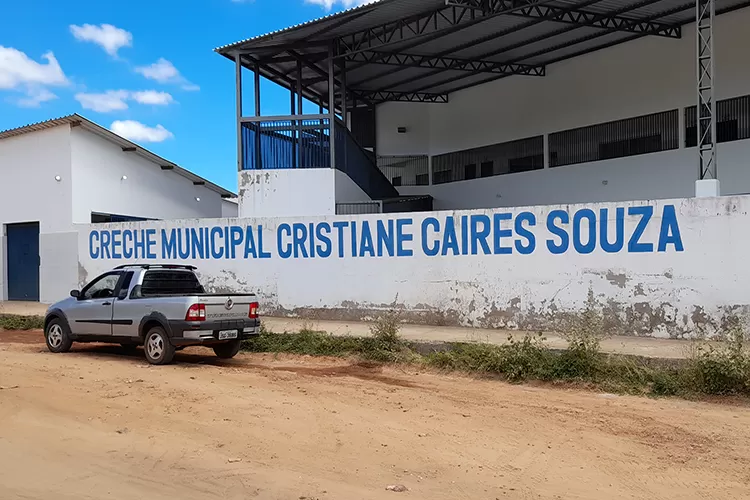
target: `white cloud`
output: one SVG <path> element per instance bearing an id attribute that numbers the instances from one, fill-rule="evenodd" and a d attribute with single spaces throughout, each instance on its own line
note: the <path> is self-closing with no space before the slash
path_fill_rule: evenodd
<path id="1" fill-rule="evenodd" d="M 100 46 L 111 56 L 116 57 L 120 48 L 132 46 L 132 34 L 127 31 L 109 24 L 93 25 L 89 24 L 85 24 L 81 26 L 75 25 L 70 25 L 70 31 L 78 41 L 92 42 Z"/>
<path id="2" fill-rule="evenodd" d="M 131 94 L 132 99 L 141 104 L 150 105 L 160 105 L 162 106 L 170 104 L 174 101 L 172 95 L 166 92 L 162 92 L 153 90 L 148 90 L 144 91 L 138 91 Z"/>
<path id="3" fill-rule="evenodd" d="M 184 90 L 191 91 L 195 91 L 200 90 L 198 86 L 186 80 L 171 62 L 163 58 L 159 58 L 155 63 L 145 66 L 136 67 L 135 71 L 147 78 L 163 84 L 172 83 L 181 85 Z"/>
<path id="4" fill-rule="evenodd" d="M 112 90 L 102 93 L 78 93 L 74 96 L 84 109 L 88 109 L 102 113 L 127 109 L 128 107 L 126 100 L 129 96 L 129 92 L 122 90 Z"/>
<path id="5" fill-rule="evenodd" d="M 27 90 L 27 97 L 16 99 L 16 104 L 21 107 L 32 108 L 40 107 L 42 103 L 57 99 L 56 95 L 47 89 L 42 87 L 32 87 Z"/>
<path id="6" fill-rule="evenodd" d="M 127 139 L 138 142 L 161 142 L 174 137 L 174 135 L 160 124 L 158 124 L 154 127 L 150 127 L 140 122 L 132 120 L 113 121 L 110 127 L 111 131 Z"/>
<path id="7" fill-rule="evenodd" d="M 66 85 L 68 81 L 53 53 L 48 51 L 41 58 L 46 60 L 46 64 L 35 61 L 28 57 L 25 53 L 13 48 L 0 46 L 0 89 L 14 89 L 23 85 Z"/>
<path id="8" fill-rule="evenodd" d="M 329 11 L 333 8 L 334 5 L 340 4 L 346 9 L 370 3 L 373 3 L 379 0 L 304 0 L 308 3 L 318 5 L 324 8 Z"/>
<path id="9" fill-rule="evenodd" d="M 121 90 L 109 90 L 102 93 L 78 93 L 74 96 L 84 109 L 89 109 L 97 112 L 104 113 L 128 109 L 128 101 L 132 100 L 140 104 L 159 106 L 165 106 L 174 102 L 172 95 L 166 92 L 162 92 L 154 90 L 133 91 Z"/>

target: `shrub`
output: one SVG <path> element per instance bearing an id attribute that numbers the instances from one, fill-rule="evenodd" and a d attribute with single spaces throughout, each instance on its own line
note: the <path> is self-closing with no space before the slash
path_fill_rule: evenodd
<path id="1" fill-rule="evenodd" d="M 400 336 L 400 319 L 397 313 L 393 310 L 389 310 L 380 316 L 370 327 L 371 338 L 367 338 L 361 339 L 359 353 L 363 358 L 371 361 L 388 362 L 407 361 L 414 357 L 414 354 Z"/>
<path id="2" fill-rule="evenodd" d="M 568 344 L 568 349 L 560 355 L 556 368 L 556 376 L 565 379 L 591 380 L 595 378 L 599 369 L 600 358 L 599 354 L 601 341 L 605 335 L 602 324 L 602 320 L 596 309 L 596 302 L 592 288 L 589 287 L 586 303 L 579 316 L 574 319 L 569 331 L 565 332 L 563 336 Z"/>
<path id="3" fill-rule="evenodd" d="M 689 369 L 687 376 L 692 380 L 688 382 L 701 392 L 712 394 L 734 394 L 750 392 L 750 357 L 745 346 L 745 337 L 743 328 L 738 318 L 735 317 L 728 319 L 726 337 L 723 343 L 717 347 L 707 343 L 698 346 L 690 361 Z"/>
<path id="4" fill-rule="evenodd" d="M 44 318 L 40 316 L 31 316 L 9 315 L 2 314 L 4 315 L 0 315 L 0 329 L 11 330 L 21 330 L 44 329 Z"/>

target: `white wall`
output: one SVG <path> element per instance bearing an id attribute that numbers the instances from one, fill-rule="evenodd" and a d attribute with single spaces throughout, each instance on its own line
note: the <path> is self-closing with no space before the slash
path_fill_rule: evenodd
<path id="1" fill-rule="evenodd" d="M 0 224 L 2 228 L 0 242 L 0 261 L 2 265 L 0 272 L 0 299 L 7 299 L 7 274 L 5 224 L 28 222 L 40 222 L 40 301 L 45 302 L 56 300 L 69 291 L 65 286 L 77 276 L 77 250 L 75 243 L 77 236 L 72 227 L 72 180 L 70 150 L 70 127 L 66 125 L 0 140 Z M 60 182 L 54 179 L 60 175 Z"/>
<path id="2" fill-rule="evenodd" d="M 221 203 L 222 205 L 222 212 L 221 216 L 224 218 L 228 218 L 237 217 L 239 208 L 238 207 L 238 203 L 236 198 L 231 199 L 222 199 Z"/>
<path id="3" fill-rule="evenodd" d="M 696 104 L 695 25 L 683 26 L 681 39 L 648 37 L 548 66 L 546 77 L 515 76 L 451 94 L 447 104 L 388 103 L 377 107 L 377 134 L 378 154 L 438 154 L 498 143 L 656 112 L 679 108 L 681 116 L 685 107 Z M 431 189 L 401 188 L 403 194 L 428 192 L 436 198 L 438 208 L 462 208 L 587 201 L 662 198 L 692 196 L 698 168 L 696 148 L 679 150 L 533 172 L 507 175 L 435 186 Z M 714 27 L 716 69 L 715 90 L 718 99 L 750 94 L 750 67 L 747 63 L 746 47 L 750 46 L 750 8 L 717 17 Z M 750 193 L 750 177 L 747 166 L 750 156 L 750 140 L 720 145 L 718 159 L 723 194 Z M 409 129 L 408 134 L 397 134 L 397 127 L 406 124 Z M 685 143 L 680 129 L 680 146 Z"/>
<path id="4" fill-rule="evenodd" d="M 239 191 L 238 196 L 240 217 L 259 217 L 311 215 L 328 215 L 335 214 L 336 193 L 335 182 L 335 169 L 320 168 L 318 169 L 285 169 L 245 170 L 238 173 L 238 181 Z"/>
<path id="5" fill-rule="evenodd" d="M 170 170 L 161 170 L 160 166 L 130 152 L 123 152 L 121 147 L 80 127 L 76 127 L 71 130 L 71 153 L 73 169 L 73 218 L 76 223 L 88 223 L 91 219 L 91 212 L 95 212 L 160 219 L 169 219 L 199 217 L 220 217 L 222 213 L 221 195 L 203 186 L 194 186 L 191 180 Z"/>
<path id="6" fill-rule="evenodd" d="M 372 201 L 371 199 L 347 174 L 336 169 L 334 174 L 335 184 L 335 199 L 336 203 L 351 203 Z"/>
<path id="7" fill-rule="evenodd" d="M 750 220 L 750 196 L 534 207 L 476 211 L 378 215 L 169 221 L 81 226 L 79 244 L 83 275 L 92 277 L 123 260 L 91 256 L 89 242 L 98 254 L 100 231 L 120 230 L 151 231 L 153 260 L 191 262 L 200 268 L 201 278 L 209 290 L 259 293 L 265 314 L 356 320 L 370 317 L 395 304 L 405 320 L 432 324 L 514 328 L 536 331 L 569 327 L 592 289 L 597 302 L 597 310 L 610 334 L 682 337 L 716 334 L 728 315 L 738 315 L 747 322 L 750 312 L 750 269 L 745 258 Z M 163 242 L 181 235 L 183 248 L 188 230 L 204 228 L 214 235 L 216 255 L 175 258 L 164 252 Z M 404 237 L 394 236 L 393 255 L 374 236 L 373 252 L 365 251 L 368 239 L 361 236 L 367 224 L 375 235 L 378 227 L 400 227 Z M 455 241 L 465 252 L 428 255 L 436 240 L 445 246 L 451 216 L 456 223 Z M 571 241 L 565 252 L 554 252 L 547 242 L 557 245 L 561 240 L 548 225 L 551 219 Z M 622 221 L 621 245 L 605 250 L 600 230 L 605 226 L 609 243 L 617 241 L 618 220 Z M 234 234 L 234 254 L 225 255 L 224 234 Z M 586 217 L 594 218 L 594 248 L 588 249 L 590 226 Z M 353 252 L 351 232 L 355 222 L 358 251 Z M 562 224 L 556 215 L 569 216 L 570 222 Z M 652 209 L 654 215 L 646 220 L 641 214 Z M 470 233 L 464 247 L 464 229 Z M 299 245 L 290 247 L 296 235 Z M 322 236 L 330 237 L 330 247 Z"/>

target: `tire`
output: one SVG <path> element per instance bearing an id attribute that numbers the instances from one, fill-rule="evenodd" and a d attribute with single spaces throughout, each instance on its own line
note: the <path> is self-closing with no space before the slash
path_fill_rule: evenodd
<path id="1" fill-rule="evenodd" d="M 50 320 L 45 329 L 45 340 L 48 350 L 53 353 L 63 353 L 69 351 L 73 342 L 71 338 L 68 326 L 65 322 L 58 318 L 54 318 Z"/>
<path id="2" fill-rule="evenodd" d="M 175 353 L 175 348 L 171 343 L 164 329 L 160 327 L 152 327 L 146 334 L 144 341 L 144 350 L 146 359 L 150 364 L 159 365 L 169 364 L 173 360 Z"/>
<path id="3" fill-rule="evenodd" d="M 214 345 L 213 349 L 217 357 L 224 359 L 228 359 L 232 358 L 237 355 L 240 350 L 241 346 L 241 340 L 237 339 L 225 343 Z"/>

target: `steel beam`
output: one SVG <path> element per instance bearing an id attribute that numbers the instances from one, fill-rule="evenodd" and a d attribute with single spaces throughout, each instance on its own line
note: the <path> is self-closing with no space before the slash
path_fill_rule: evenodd
<path id="1" fill-rule="evenodd" d="M 616 15 L 596 13 L 583 10 L 575 6 L 569 7 L 546 5 L 529 5 L 514 11 L 511 15 L 529 18 L 544 18 L 553 17 L 558 22 L 617 31 L 641 33 L 672 38 L 681 38 L 681 30 L 678 26 L 652 21 L 633 22 L 632 18 L 621 17 Z M 446 0 L 446 5 L 470 8 L 482 11 L 489 9 L 493 11 L 500 8 L 500 4 L 504 4 L 507 0 Z"/>
<path id="2" fill-rule="evenodd" d="M 411 92 L 379 91 L 357 90 L 350 93 L 356 93 L 357 97 L 365 97 L 372 102 L 376 103 L 380 103 L 388 101 L 415 102 L 444 103 L 448 103 L 448 94 L 442 94 L 427 93 Z"/>
<path id="3" fill-rule="evenodd" d="M 527 59 L 549 53 L 610 34 L 615 30 L 603 30 L 591 34 L 526 54 L 505 62 L 506 63 L 519 63 Z M 577 26 L 566 26 L 566 27 L 503 47 L 482 54 L 476 57 L 490 57 L 535 43 L 574 30 Z M 678 6 L 668 10 L 653 14 L 643 19 L 633 19 L 632 23 L 654 20 L 684 10 L 685 6 Z M 617 11 L 618 15 L 622 13 L 655 3 L 661 0 L 644 0 L 640 2 L 623 7 Z M 391 83 L 389 87 L 401 85 L 426 78 L 438 73 L 438 71 L 422 75 L 418 78 L 414 77 Z M 431 84 L 428 88 L 436 88 L 466 78 L 466 76 L 462 75 L 457 77 L 450 78 Z M 639 33 L 633 37 L 645 36 L 649 33 Z M 489 81 L 506 76 L 500 75 L 489 80 Z M 410 91 L 419 91 L 425 89 L 419 88 Z M 546 60 L 543 64 L 550 64 Z M 449 91 L 456 91 L 455 88 Z"/>
<path id="4" fill-rule="evenodd" d="M 487 10 L 479 10 L 462 6 L 445 6 L 401 19 L 365 29 L 339 38 L 341 49 L 336 58 L 348 58 L 351 54 L 367 50 L 372 50 L 391 45 L 427 37 L 434 39 L 433 34 L 441 37 L 498 15 L 510 13 L 525 7 L 549 2 L 551 0 L 505 0 L 495 2 Z"/>
<path id="5" fill-rule="evenodd" d="M 352 56 L 351 61 L 408 67 L 435 69 L 447 69 L 477 73 L 498 73 L 510 75 L 521 75 L 544 76 L 545 72 L 544 66 L 539 66 L 520 64 L 499 64 L 494 61 L 427 56 L 412 54 L 384 53 L 374 51 L 358 52 Z"/>
<path id="6" fill-rule="evenodd" d="M 506 36 L 537 25 L 545 21 L 555 21 L 554 16 L 549 16 L 551 17 L 534 19 L 514 26 L 490 33 L 479 38 L 475 38 L 468 41 L 439 52 L 433 57 L 444 57 L 448 55 L 468 48 L 472 48 L 484 43 L 500 39 Z M 402 67 L 393 69 L 385 72 L 370 76 L 366 80 L 353 82 L 352 85 L 358 85 L 366 81 L 371 82 L 374 80 L 393 75 L 407 69 Z M 405 81 L 409 82 L 419 79 L 423 76 L 433 76 L 443 70 L 439 70 L 417 77 L 413 77 Z M 587 0 L 577 6 L 578 8 L 600 2 L 601 0 Z M 642 3 L 654 3 L 662 0 L 642 0 Z M 567 31 L 578 28 L 574 26 L 567 26 L 562 30 Z M 475 56 L 475 59 L 482 59 L 485 55 Z M 360 64 L 351 69 L 366 65 Z"/>

